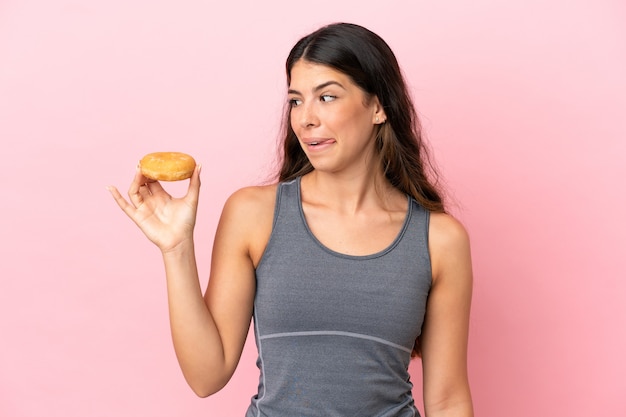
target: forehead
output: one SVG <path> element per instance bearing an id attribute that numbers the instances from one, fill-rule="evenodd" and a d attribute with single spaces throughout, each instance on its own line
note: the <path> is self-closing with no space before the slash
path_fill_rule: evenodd
<path id="1" fill-rule="evenodd" d="M 292 66 L 290 74 L 290 83 L 289 87 L 297 89 L 309 87 L 309 88 L 313 88 L 318 85 L 330 81 L 336 81 L 345 86 L 346 87 L 355 86 L 350 77 L 343 73 L 328 66 L 303 60 L 299 60 Z"/>

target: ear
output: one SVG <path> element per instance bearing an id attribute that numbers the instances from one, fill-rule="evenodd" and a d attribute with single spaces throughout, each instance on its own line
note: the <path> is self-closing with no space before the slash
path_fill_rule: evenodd
<path id="1" fill-rule="evenodd" d="M 374 107 L 372 107 L 374 111 L 373 118 L 373 123 L 376 124 L 383 124 L 387 121 L 387 117 L 384 110 L 382 105 L 381 105 L 379 100 L 378 97 L 374 97 L 372 105 Z"/>

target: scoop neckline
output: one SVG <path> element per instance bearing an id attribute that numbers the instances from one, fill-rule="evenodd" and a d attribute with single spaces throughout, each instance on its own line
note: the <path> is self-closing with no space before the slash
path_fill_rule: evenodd
<path id="1" fill-rule="evenodd" d="M 407 208 L 402 226 L 393 241 L 385 248 L 375 253 L 363 255 L 351 255 L 336 251 L 328 247 L 317 238 L 310 228 L 305 216 L 303 208 L 301 190 L 301 177 L 298 177 L 296 182 L 297 186 L 297 194 L 298 210 L 304 227 L 307 233 L 314 242 L 322 249 L 326 252 L 337 257 L 349 259 L 361 260 L 377 258 L 383 256 L 393 250 L 398 244 L 407 230 L 411 216 L 413 208 L 411 197 L 407 194 Z"/>

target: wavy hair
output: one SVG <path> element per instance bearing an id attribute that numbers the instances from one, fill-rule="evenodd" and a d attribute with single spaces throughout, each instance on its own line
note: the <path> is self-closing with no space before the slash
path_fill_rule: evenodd
<path id="1" fill-rule="evenodd" d="M 421 126 L 396 57 L 388 45 L 380 36 L 359 25 L 347 23 L 335 23 L 323 27 L 300 39 L 291 50 L 286 61 L 287 85 L 291 80 L 291 68 L 300 60 L 327 66 L 345 74 L 368 95 L 377 97 L 383 107 L 387 118 L 385 123 L 377 126 L 376 147 L 385 177 L 398 190 L 411 196 L 426 209 L 437 212 L 445 212 L 444 202 L 438 183 L 439 176 L 432 162 L 421 132 Z M 278 180 L 287 181 L 312 171 L 313 167 L 301 147 L 290 123 L 290 106 L 286 106 L 283 120 L 282 151 Z"/>

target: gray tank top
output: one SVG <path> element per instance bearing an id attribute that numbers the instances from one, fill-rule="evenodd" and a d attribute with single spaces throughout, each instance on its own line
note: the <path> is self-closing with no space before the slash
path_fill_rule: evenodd
<path id="1" fill-rule="evenodd" d="M 245 417 L 298 417 L 302 416 L 339 417 L 406 417 L 419 415 L 412 396 L 408 367 L 414 342 L 421 331 L 427 298 L 431 284 L 431 269 L 428 242 L 429 212 L 410 198 L 405 222 L 394 242 L 381 252 L 365 256 L 352 256 L 334 252 L 319 242 L 307 226 L 301 206 L 300 178 L 278 185 L 272 234 L 256 272 L 257 285 L 254 306 L 254 327 L 260 373 L 258 392 L 252 399 Z"/>

